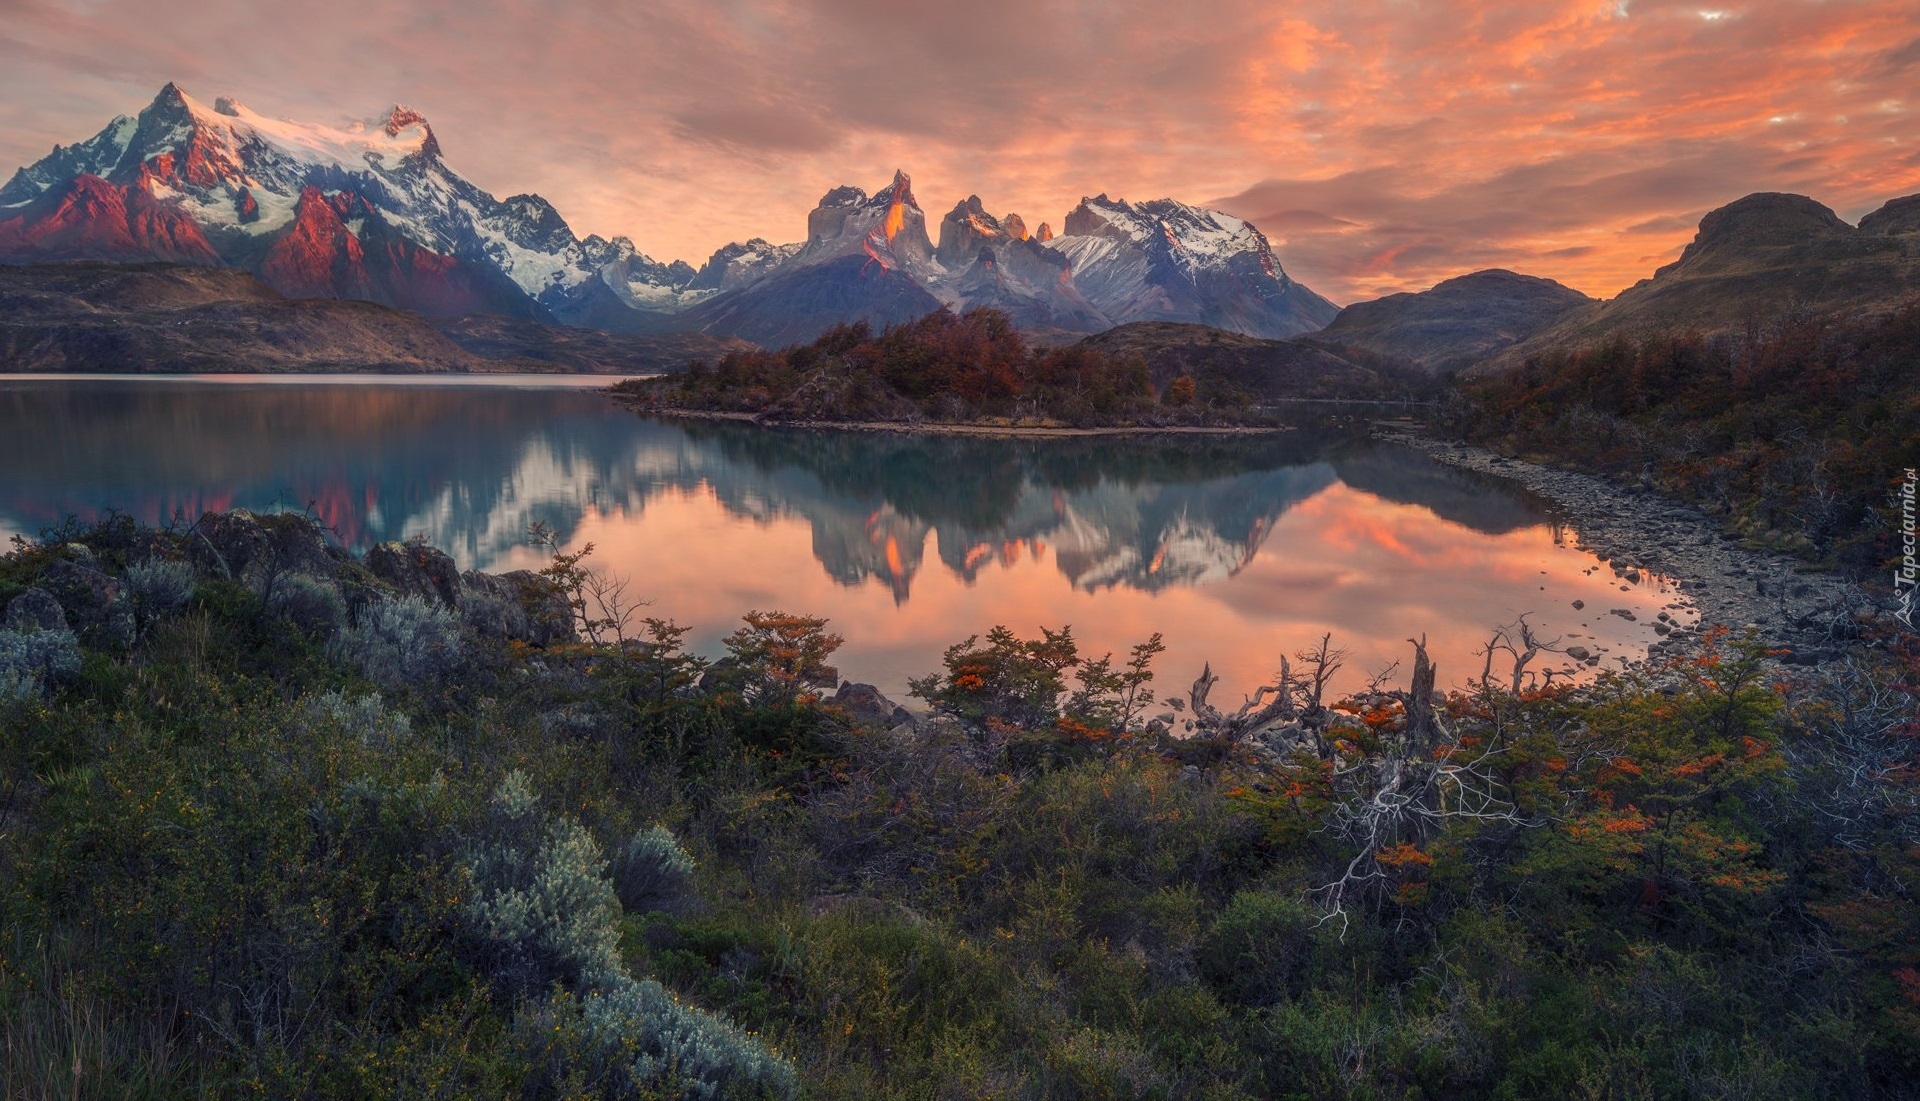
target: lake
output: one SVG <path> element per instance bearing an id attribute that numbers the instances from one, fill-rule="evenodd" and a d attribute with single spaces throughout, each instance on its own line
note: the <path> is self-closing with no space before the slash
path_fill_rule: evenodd
<path id="1" fill-rule="evenodd" d="M 1263 436 L 1002 440 L 758 429 L 738 424 L 648 421 L 615 406 L 582 376 L 404 376 L 0 377 L 0 538 L 114 510 L 157 524 L 233 507 L 309 510 L 352 549 L 417 535 L 481 570 L 537 568 L 543 560 L 526 542 L 528 524 L 542 521 L 652 603 L 642 612 L 692 626 L 695 647 L 709 656 L 750 609 L 826 615 L 847 641 L 836 657 L 842 673 L 904 699 L 906 679 L 934 670 L 948 645 L 1002 623 L 1025 636 L 1070 624 L 1084 652 L 1117 654 L 1158 630 L 1166 640 L 1156 688 L 1181 694 L 1206 662 L 1224 677 L 1215 703 L 1252 691 L 1289 655 L 1330 633 L 1350 653 L 1341 686 L 1353 688 L 1392 663 L 1410 664 L 1410 638 L 1426 635 L 1444 684 L 1479 674 L 1490 630 L 1524 615 L 1541 636 L 1604 653 L 1608 666 L 1643 655 L 1659 611 L 1693 621 L 1670 579 L 1650 575 L 1632 585 L 1576 547 L 1576 532 L 1519 486 L 1446 467 L 1415 451 L 1348 434 L 1306 430 Z"/>

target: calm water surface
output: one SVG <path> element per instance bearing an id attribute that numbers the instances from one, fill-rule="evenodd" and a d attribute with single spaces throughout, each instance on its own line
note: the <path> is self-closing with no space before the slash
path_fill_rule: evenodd
<path id="1" fill-rule="evenodd" d="M 620 410 L 576 376 L 26 379 L 0 377 L 0 537 L 115 509 L 153 523 L 229 507 L 312 509 L 351 548 L 418 535 L 482 570 L 538 567 L 524 533 L 543 520 L 653 602 L 645 612 L 691 625 L 698 648 L 711 655 L 745 611 L 779 609 L 827 616 L 848 641 L 838 656 L 842 672 L 903 697 L 906 678 L 933 670 L 947 645 L 1001 623 L 1025 634 L 1069 623 L 1087 651 L 1120 651 L 1157 630 L 1166 637 L 1158 688 L 1182 691 L 1207 661 L 1227 680 L 1216 701 L 1251 691 L 1288 655 L 1328 632 L 1350 652 L 1348 687 L 1410 654 L 1409 637 L 1427 635 L 1445 682 L 1477 674 L 1489 629 L 1524 614 L 1545 636 L 1607 652 L 1608 663 L 1643 654 L 1656 613 L 1681 601 L 1663 577 L 1627 585 L 1574 546 L 1574 533 L 1519 487 L 1444 467 L 1409 449 L 1305 431 L 1254 439 L 988 441 L 862 433 L 810 433 L 647 421 Z"/>

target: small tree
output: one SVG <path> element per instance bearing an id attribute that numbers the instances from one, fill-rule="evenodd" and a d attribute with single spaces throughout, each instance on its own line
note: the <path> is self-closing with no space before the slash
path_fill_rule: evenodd
<path id="1" fill-rule="evenodd" d="M 910 680 L 910 693 L 942 711 L 980 725 L 994 723 L 1033 730 L 1058 718 L 1060 697 L 1066 691 L 1065 671 L 1082 663 L 1069 626 L 1056 632 L 1042 627 L 1040 639 L 1022 640 L 1002 625 L 990 630 L 985 647 L 978 645 L 978 636 L 972 636 L 946 650 L 943 660 L 947 672 Z"/>
<path id="2" fill-rule="evenodd" d="M 833 685 L 838 679 L 838 670 L 827 662 L 828 657 L 844 643 L 843 637 L 825 631 L 828 619 L 774 611 L 765 613 L 755 610 L 742 617 L 746 625 L 726 637 L 724 645 L 745 676 L 743 692 L 752 702 L 777 704 L 794 702 L 808 688 Z"/>
<path id="3" fill-rule="evenodd" d="M 1161 634 L 1156 631 L 1148 640 L 1132 647 L 1128 662 L 1117 672 L 1113 667 L 1111 654 L 1083 662 L 1075 677 L 1081 686 L 1068 700 L 1065 712 L 1075 721 L 1097 730 L 1123 732 L 1130 729 L 1155 698 L 1154 692 L 1145 686 L 1154 678 L 1150 663 L 1165 649 Z"/>
<path id="4" fill-rule="evenodd" d="M 1195 399 L 1195 381 L 1191 376 L 1183 374 L 1172 381 L 1168 386 L 1163 397 L 1163 403 L 1169 406 L 1182 407 L 1192 405 Z"/>
<path id="5" fill-rule="evenodd" d="M 624 642 L 627 623 L 637 608 L 650 602 L 630 599 L 626 591 L 631 579 L 601 572 L 583 564 L 595 549 L 595 544 L 588 542 L 572 553 L 562 552 L 558 534 L 544 522 L 536 521 L 528 527 L 529 542 L 551 555 L 549 564 L 537 572 L 551 581 L 561 593 L 572 611 L 579 630 L 594 645 Z"/>

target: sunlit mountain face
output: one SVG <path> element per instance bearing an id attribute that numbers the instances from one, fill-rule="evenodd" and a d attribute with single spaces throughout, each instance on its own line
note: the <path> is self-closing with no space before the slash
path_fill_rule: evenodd
<path id="1" fill-rule="evenodd" d="M 1328 630 L 1356 647 L 1355 669 L 1401 659 L 1408 632 L 1426 631 L 1464 672 L 1490 627 L 1521 615 L 1619 655 L 1631 653 L 1657 611 L 1677 600 L 1654 576 L 1625 592 L 1525 493 L 1365 439 L 1300 431 L 1259 438 L 1000 440 L 774 431 L 721 424 L 669 424 L 634 418 L 596 392 L 412 386 L 131 382 L 0 383 L 0 418 L 20 428 L 0 440 L 0 536 L 121 511 L 151 523 L 191 523 L 203 510 L 234 507 L 310 509 L 347 548 L 422 535 L 472 568 L 539 567 L 525 533 L 538 520 L 575 547 L 594 542 L 594 560 L 655 602 L 648 612 L 688 622 L 711 649 L 744 611 L 777 608 L 832 616 L 849 639 L 845 668 L 900 690 L 958 639 L 1003 621 L 1026 629 L 1070 623 L 1098 648 L 1120 648 L 1163 630 L 1178 661 L 1234 670 L 1250 680 L 1271 672 L 1279 656 Z M 1635 610 L 1637 626 L 1606 611 Z"/>
<path id="2" fill-rule="evenodd" d="M 807 240 L 777 247 L 758 238 L 721 247 L 701 267 L 651 260 L 624 237 L 578 236 L 554 206 L 534 193 L 497 198 L 447 165 L 438 134 L 417 110 L 397 104 L 375 119 L 328 125 L 270 117 L 226 96 L 207 103 L 169 82 L 139 114 L 117 116 L 98 132 L 19 168 L 0 189 L 0 263 L 71 260 L 158 261 L 242 269 L 289 297 L 369 300 L 433 316 L 498 314 L 623 331 L 683 330 L 740 336 L 774 346 L 810 339 L 834 324 L 861 319 L 880 327 L 941 308 L 1000 307 L 1029 329 L 1087 334 L 1133 320 L 1199 321 L 1266 337 L 1316 330 L 1333 319 L 1336 307 L 1283 273 L 1265 236 L 1248 221 L 1167 199 L 1140 204 L 1088 198 L 1066 218 L 1066 234 L 1029 236 L 1019 215 L 996 218 L 972 195 L 941 223 L 937 250 L 905 170 L 874 195 L 850 184 L 829 189 L 806 219 Z"/>

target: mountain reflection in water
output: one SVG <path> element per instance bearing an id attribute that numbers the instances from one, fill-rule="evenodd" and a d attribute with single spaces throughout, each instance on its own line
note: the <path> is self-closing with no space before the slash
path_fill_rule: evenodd
<path id="1" fill-rule="evenodd" d="M 1017 628 L 1102 621 L 1136 593 L 1157 601 L 1189 589 L 1207 594 L 1196 605 L 1137 612 L 1137 638 L 1085 638 L 1100 648 L 1121 648 L 1156 629 L 1205 639 L 1286 621 L 1347 635 L 1362 609 L 1327 602 L 1377 600 L 1368 617 L 1449 599 L 1447 612 L 1380 624 L 1382 665 L 1408 633 L 1470 627 L 1475 638 L 1522 611 L 1568 606 L 1568 587 L 1607 600 L 1591 559 L 1565 549 L 1540 502 L 1509 485 L 1442 466 L 1415 452 L 1353 437 L 1297 432 L 1274 436 L 1007 440 L 762 430 L 725 423 L 664 423 L 633 418 L 591 391 L 203 385 L 190 382 L 0 383 L 0 535 L 117 510 L 154 523 L 228 507 L 312 509 L 350 548 L 421 534 L 468 565 L 493 570 L 538 564 L 524 540 L 529 523 L 543 521 L 570 543 L 596 540 L 602 565 L 627 574 L 656 607 L 716 640 L 753 603 L 834 616 L 854 655 L 864 630 L 890 675 L 842 664 L 887 686 L 932 667 L 942 646 L 993 624 L 977 617 L 1006 609 Z M 871 606 L 870 588 L 903 615 L 931 584 L 934 619 L 908 631 Z M 1291 635 L 1250 668 L 1255 677 L 1310 637 Z M 1661 593 L 1612 593 L 1615 604 L 1657 611 Z M 784 531 L 804 524 L 814 568 L 800 560 Z M 1596 611 L 1583 632 L 1598 639 L 1619 625 Z M 1282 527 L 1314 531 L 1309 543 L 1275 536 Z M 821 571 L 844 596 L 818 589 Z"/>

